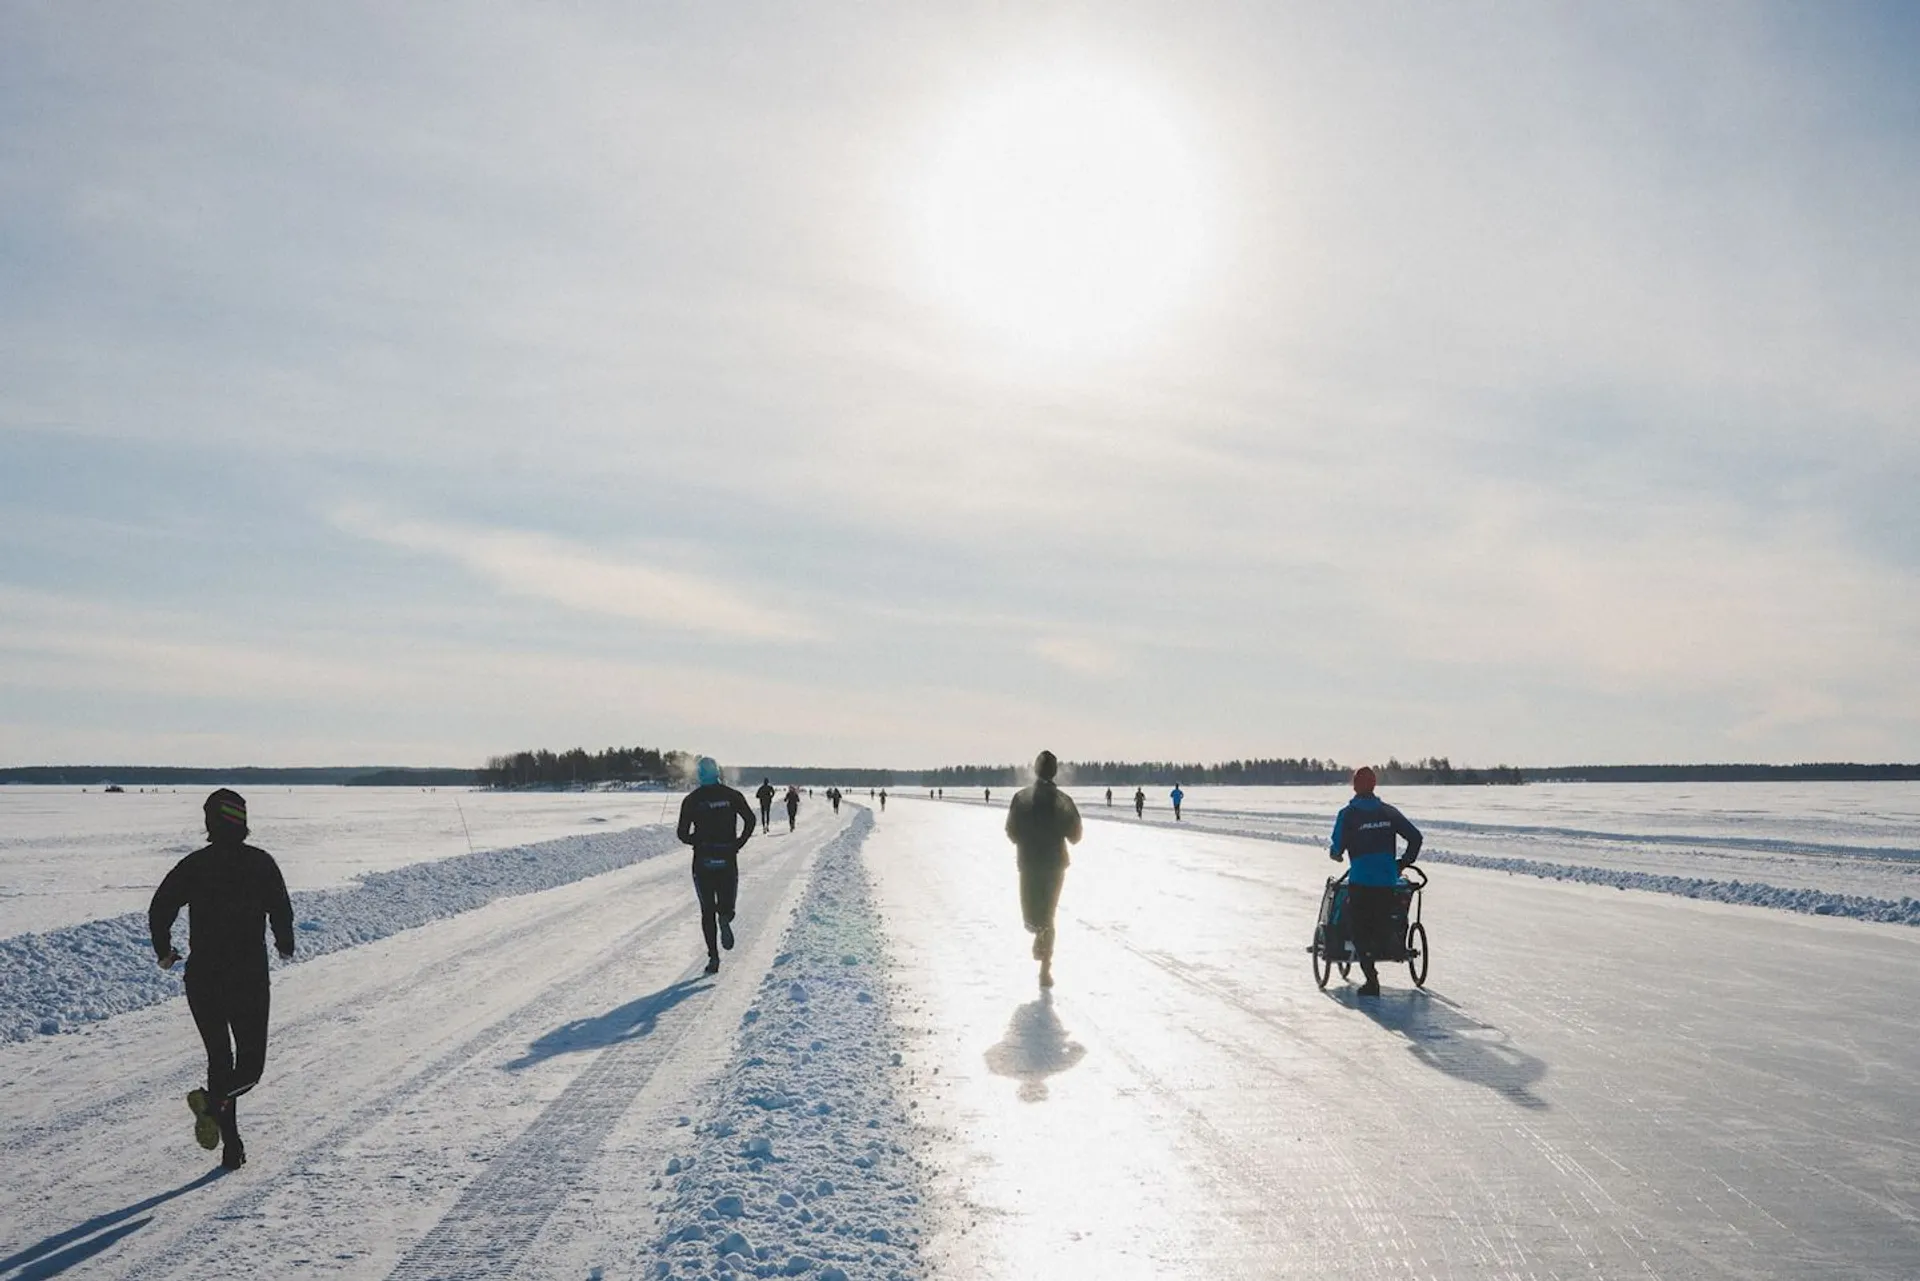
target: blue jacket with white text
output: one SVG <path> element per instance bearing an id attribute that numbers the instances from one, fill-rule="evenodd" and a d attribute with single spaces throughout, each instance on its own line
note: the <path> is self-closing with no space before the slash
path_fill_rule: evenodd
<path id="1" fill-rule="evenodd" d="M 1344 852 L 1352 861 L 1347 883 L 1358 886 L 1393 886 L 1399 881 L 1399 864 L 1396 854 L 1396 834 L 1406 840 L 1405 862 L 1413 863 L 1423 843 L 1423 835 L 1397 808 L 1371 795 L 1357 795 L 1336 817 L 1330 845 L 1330 855 L 1337 860 Z"/>

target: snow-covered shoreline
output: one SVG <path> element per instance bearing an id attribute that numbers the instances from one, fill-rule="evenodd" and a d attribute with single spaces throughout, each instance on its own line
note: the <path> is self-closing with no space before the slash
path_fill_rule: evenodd
<path id="1" fill-rule="evenodd" d="M 1658 838 L 1673 871 L 1601 867 L 1570 861 L 1486 855 L 1442 848 L 1429 839 L 1420 856 L 1424 863 L 1446 863 L 1563 881 L 1571 881 L 1763 908 L 1884 923 L 1920 926 L 1920 897 L 1861 894 L 1813 886 L 1785 886 L 1748 878 L 1686 875 L 1684 858 L 1694 850 L 1681 847 L 1681 838 Z M 1179 824 L 1155 820 L 1147 825 L 1164 829 L 1178 829 L 1325 850 L 1325 837 L 1301 832 L 1249 826 L 1243 821 L 1223 821 L 1201 810 Z M 1847 863 L 1858 863 L 1871 856 L 1902 867 L 1912 865 L 1911 851 L 1900 849 L 1877 851 L 1849 849 Z M 1104 821 L 1131 824 L 1135 821 L 1095 811 L 1082 811 Z M 1794 866 L 1805 871 L 1805 861 Z"/>
<path id="2" fill-rule="evenodd" d="M 1920 926 L 1920 899 L 1910 897 L 1894 900 L 1748 882 L 1638 872 L 1432 850 L 1424 852 L 1421 860 L 1524 874 L 1547 879 L 1571 881 L 1825 916 L 1834 916 L 1887 923 Z"/>
<path id="3" fill-rule="evenodd" d="M 669 1160 L 659 1218 L 668 1228 L 655 1248 L 657 1277 L 803 1276 L 829 1281 L 858 1277 L 904 1281 L 926 1275 L 921 1259 L 923 1178 L 910 1146 L 902 1141 L 912 1108 L 896 1092 L 903 1071 L 885 988 L 886 958 L 860 849 L 875 823 L 864 808 L 845 831 L 822 851 L 805 897 L 750 1010 L 715 1105 L 697 1126 L 689 1124 L 686 1152 Z"/>
<path id="4" fill-rule="evenodd" d="M 568 837 L 505 849 L 489 850 L 362 875 L 354 888 L 293 893 L 297 951 L 292 964 L 383 938 L 508 897 L 535 893 L 620 868 L 680 848 L 670 828 L 654 826 Z M 0 1040 L 19 1041 L 65 1031 L 171 999 L 184 990 L 180 970 L 162 971 L 154 964 L 145 913 L 128 913 L 43 933 L 30 933 L 0 940 Z M 176 947 L 184 944 L 187 932 L 184 918 L 174 928 Z"/>

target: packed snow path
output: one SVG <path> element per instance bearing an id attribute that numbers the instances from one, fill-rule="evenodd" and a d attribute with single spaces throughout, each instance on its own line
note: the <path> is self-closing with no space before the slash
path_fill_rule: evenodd
<path id="1" fill-rule="evenodd" d="M 108 1277 L 495 1276 L 631 1276 L 651 1263 L 658 1233 L 651 1204 L 669 1153 L 685 1150 L 693 1113 L 709 1101 L 822 847 L 851 824 L 820 806 L 747 847 L 738 914 L 739 943 L 716 982 L 698 974 L 705 957 L 685 855 L 669 855 L 537 894 L 520 896 L 277 972 L 267 1078 L 239 1107 L 250 1158 L 245 1170 L 222 1178 L 204 1173 L 214 1156 L 193 1147 L 183 1093 L 202 1079 L 204 1059 L 182 1000 L 114 1018 L 85 1032 L 4 1047 L 0 1181 L 8 1188 L 0 1279 L 77 1274 Z"/>
<path id="2" fill-rule="evenodd" d="M 897 804 L 867 845 L 892 948 L 919 1109 L 934 1138 L 932 1261 L 939 1277 L 1660 1278 L 1912 1278 L 1920 1275 L 1920 946 L 1910 927 L 1860 924 L 1436 865 L 1425 908 L 1434 957 L 1426 992 L 1412 990 L 1405 966 L 1382 966 L 1384 996 L 1364 1001 L 1343 981 L 1315 990 L 1305 950 L 1329 860 L 1309 849 L 1114 822 L 1090 821 L 1063 893 L 1054 992 L 1037 991 L 998 807 Z"/>

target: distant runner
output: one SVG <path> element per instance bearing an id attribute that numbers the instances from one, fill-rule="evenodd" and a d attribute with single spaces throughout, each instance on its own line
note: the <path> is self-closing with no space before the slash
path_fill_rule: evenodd
<path id="1" fill-rule="evenodd" d="M 837 786 L 828 788 L 827 797 L 832 807 L 833 811 L 837 816 L 839 811 L 842 798 L 840 790 Z"/>
<path id="2" fill-rule="evenodd" d="M 1415 862 L 1424 840 L 1422 834 L 1398 809 L 1374 796 L 1378 778 L 1371 767 L 1357 768 L 1351 781 L 1355 796 L 1337 815 L 1330 843 L 1330 858 L 1338 863 L 1345 852 L 1352 862 L 1347 877 L 1348 935 L 1353 939 L 1364 981 L 1357 995 L 1374 996 L 1381 994 L 1373 954 L 1393 951 L 1393 940 L 1384 936 L 1392 927 L 1399 870 Z M 1406 840 L 1406 852 L 1396 858 L 1396 835 Z"/>
<path id="3" fill-rule="evenodd" d="M 701 926 L 708 953 L 707 975 L 719 972 L 719 947 L 733 948 L 734 938 L 731 926 L 734 919 L 738 884 L 738 853 L 755 831 L 754 815 L 742 793 L 722 782 L 718 765 L 711 757 L 700 757 L 696 767 L 699 786 L 683 800 L 677 828 L 678 840 L 693 847 L 692 874 L 701 911 Z"/>
<path id="4" fill-rule="evenodd" d="M 295 946 L 291 905 L 282 873 L 269 853 L 244 843 L 249 833 L 245 800 L 224 787 L 207 796 L 203 809 L 209 844 L 180 860 L 163 879 L 150 902 L 150 936 L 159 966 L 169 970 L 181 959 L 172 946 L 171 930 L 182 907 L 189 908 L 189 954 L 184 975 L 189 1008 L 205 1047 L 208 1062 L 206 1087 L 189 1091 L 186 1102 L 195 1116 L 195 1138 L 205 1150 L 221 1145 L 223 1167 L 238 1170 L 247 1159 L 237 1127 L 236 1097 L 252 1089 L 263 1076 L 268 1034 L 270 997 L 265 932 L 270 925 L 279 956 L 291 959 Z"/>
<path id="5" fill-rule="evenodd" d="M 1105 792 L 1105 803 L 1108 808 L 1111 808 L 1113 801 L 1113 791 L 1111 787 L 1108 787 Z"/>
<path id="6" fill-rule="evenodd" d="M 794 831 L 797 823 L 797 812 L 799 808 L 801 799 L 797 786 L 789 786 L 785 796 L 785 806 L 789 820 L 789 832 Z"/>
<path id="7" fill-rule="evenodd" d="M 888 796 L 887 792 L 883 787 L 878 794 L 878 800 L 881 811 L 885 812 Z"/>
<path id="8" fill-rule="evenodd" d="M 1068 845 L 1080 842 L 1083 824 L 1073 801 L 1053 783 L 1059 763 L 1051 751 L 1042 751 L 1033 763 L 1037 782 L 1017 792 L 1010 804 L 1005 831 L 1016 847 L 1023 923 L 1034 936 L 1032 956 L 1040 962 L 1039 981 L 1041 987 L 1053 986 L 1051 967 L 1055 940 L 1055 914 L 1069 860 Z"/>
<path id="9" fill-rule="evenodd" d="M 984 803 L 989 804 L 991 803 L 991 793 L 990 788 L 983 788 L 983 797 Z"/>
<path id="10" fill-rule="evenodd" d="M 763 777 L 763 782 L 755 793 L 760 809 L 760 830 L 764 833 L 770 829 L 771 819 L 771 808 L 776 795 L 776 791 L 768 778 Z"/>
<path id="11" fill-rule="evenodd" d="M 1143 788 L 1137 787 L 1134 799 L 1134 806 L 1136 810 L 1136 817 L 1139 818 L 1143 817 L 1144 807 L 1146 800 L 1146 796 Z"/>
<path id="12" fill-rule="evenodd" d="M 1170 793 L 1171 802 L 1177 821 L 1181 820 L 1181 805 L 1185 794 L 1177 782 Z"/>

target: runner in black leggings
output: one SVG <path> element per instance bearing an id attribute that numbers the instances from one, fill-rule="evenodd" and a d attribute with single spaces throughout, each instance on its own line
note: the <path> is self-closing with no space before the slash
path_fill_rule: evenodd
<path id="1" fill-rule="evenodd" d="M 709 957 L 705 973 L 718 973 L 720 947 L 731 949 L 734 941 L 731 926 L 734 917 L 738 882 L 738 853 L 755 830 L 755 816 L 743 794 L 720 781 L 719 767 L 711 757 L 701 757 L 696 765 L 699 786 L 683 800 L 677 830 L 679 840 L 693 847 L 692 874 L 701 910 L 701 925 Z"/>
<path id="2" fill-rule="evenodd" d="M 165 877 L 152 898 L 149 917 L 151 939 L 160 967 L 169 969 L 181 959 L 172 946 L 171 931 L 182 906 L 189 908 L 190 952 L 185 971 L 185 987 L 191 1013 L 205 1045 L 208 1061 L 206 1087 L 189 1092 L 188 1103 L 196 1117 L 196 1137 L 204 1148 L 222 1145 L 222 1164 L 231 1170 L 245 1164 L 246 1154 L 237 1129 L 235 1099 L 258 1084 L 264 1071 L 270 1002 L 265 933 L 269 923 L 279 955 L 290 959 L 295 949 L 290 901 L 282 874 L 270 854 L 243 842 L 248 834 L 246 803 L 237 793 L 222 788 L 209 796 L 203 806 L 209 844 L 182 859 Z"/>

